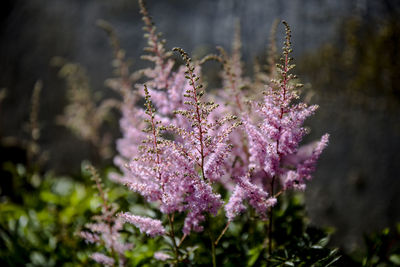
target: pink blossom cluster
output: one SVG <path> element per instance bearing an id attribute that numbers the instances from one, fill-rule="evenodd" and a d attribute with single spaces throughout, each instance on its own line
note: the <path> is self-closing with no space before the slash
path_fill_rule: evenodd
<path id="1" fill-rule="evenodd" d="M 104 204 L 102 210 L 102 214 L 98 216 L 93 217 L 94 222 L 85 225 L 86 229 L 78 234 L 86 241 L 86 242 L 96 244 L 105 248 L 106 254 L 98 252 L 91 254 L 91 258 L 95 261 L 105 266 L 116 266 L 115 262 L 117 261 L 119 266 L 125 266 L 126 259 L 125 258 L 125 252 L 130 250 L 133 248 L 133 244 L 124 242 L 120 232 L 122 230 L 124 222 L 121 218 L 116 218 L 115 213 L 116 209 L 107 204 Z"/>
<path id="2" fill-rule="evenodd" d="M 119 213 L 121 214 L 117 215 L 125 221 L 136 226 L 143 232 L 150 236 L 164 235 L 166 231 L 165 230 L 163 226 L 161 221 L 149 218 L 138 216 L 133 215 L 125 212 L 126 213 Z"/>
<path id="3" fill-rule="evenodd" d="M 192 63 L 184 51 L 180 51 L 187 65 L 179 67 L 176 71 L 172 71 L 175 61 L 169 58 L 170 53 L 165 51 L 164 43 L 160 41 L 146 10 L 142 8 L 148 45 L 146 50 L 150 53 L 144 57 L 154 63 L 154 67 L 142 71 L 147 79 L 145 86 L 141 85 L 136 86 L 138 90 L 135 96 L 140 96 L 146 99 L 146 108 L 142 109 L 134 105 L 132 101 L 123 103 L 121 125 L 123 136 L 116 145 L 120 155 L 114 160 L 123 172 L 122 176 L 113 175 L 113 179 L 126 185 L 131 190 L 137 192 L 150 201 L 159 203 L 160 211 L 167 214 L 171 214 L 175 212 L 187 212 L 186 219 L 182 230 L 186 235 L 193 231 L 201 231 L 203 222 L 207 213 L 216 214 L 223 203 L 220 196 L 212 187 L 212 183 L 218 181 L 224 173 L 222 169 L 231 147 L 228 143 L 229 134 L 239 125 L 231 122 L 235 119 L 231 116 L 217 116 L 214 111 L 219 106 L 210 101 L 203 100 L 203 91 L 199 79 L 200 68 L 196 63 Z M 151 228 L 151 219 L 135 223 L 127 217 L 121 215 L 126 221 L 136 225 L 143 231 L 147 233 L 145 223 L 149 224 L 147 230 Z M 164 137 L 168 133 L 174 135 L 173 140 L 169 140 Z"/>
<path id="4" fill-rule="evenodd" d="M 90 165 L 86 167 L 90 171 L 102 202 L 102 211 L 101 215 L 93 216 L 92 218 L 93 222 L 85 225 L 86 229 L 80 232 L 79 234 L 86 242 L 96 244 L 105 248 L 106 254 L 98 252 L 92 254 L 91 258 L 95 261 L 105 266 L 116 266 L 116 260 L 119 266 L 125 266 L 126 259 L 125 258 L 125 252 L 133 248 L 133 244 L 125 242 L 124 241 L 120 233 L 123 227 L 123 219 L 116 217 L 116 207 L 110 204 L 99 175 L 93 166 Z"/>
<path id="5" fill-rule="evenodd" d="M 281 76 L 277 79 L 273 80 L 267 85 L 262 102 L 252 102 L 250 115 L 246 114 L 242 116 L 246 136 L 248 144 L 249 165 L 248 166 L 249 174 L 238 179 L 236 187 L 232 196 L 225 208 L 228 219 L 232 220 L 235 216 L 245 209 L 241 202 L 246 199 L 256 210 L 262 218 L 266 216 L 267 210 L 277 202 L 274 193 L 275 188 L 280 188 L 281 192 L 291 188 L 305 190 L 305 181 L 311 179 L 311 174 L 315 169 L 315 165 L 321 153 L 328 143 L 329 135 L 324 135 L 318 143 L 312 147 L 300 148 L 300 143 L 307 130 L 303 125 L 304 121 L 318 109 L 316 105 L 309 106 L 304 103 L 294 103 L 299 98 L 297 90 L 301 85 L 294 82 L 294 75 L 289 72 L 295 67 L 290 64 L 291 60 L 290 55 L 291 51 L 290 32 L 289 26 L 285 23 L 286 28 L 286 38 L 283 49 L 282 64 L 277 64 L 277 71 Z"/>
<path id="6" fill-rule="evenodd" d="M 142 71 L 146 83 L 135 85 L 137 90 L 125 94 L 122 106 L 122 117 L 120 122 L 122 137 L 117 143 L 118 155 L 115 159 L 115 163 L 122 171 L 121 175 L 114 174 L 112 178 L 143 196 L 147 201 L 157 203 L 160 211 L 168 217 L 170 224 L 169 230 L 160 220 L 138 216 L 130 213 L 120 213 L 119 218 L 138 227 L 141 231 L 151 236 L 166 235 L 173 236 L 173 217 L 176 212 L 186 214 L 182 230 L 185 236 L 193 231 L 200 232 L 208 215 L 216 215 L 223 206 L 229 222 L 246 209 L 245 201 L 254 208 L 261 218 L 265 219 L 269 210 L 277 203 L 277 197 L 282 191 L 290 189 L 304 189 L 306 181 L 310 179 L 318 159 L 328 142 L 329 136 L 325 135 L 315 144 L 301 147 L 300 144 L 307 130 L 303 125 L 306 119 L 314 113 L 318 106 L 298 102 L 298 85 L 290 72 L 294 66 L 290 64 L 291 59 L 290 30 L 286 24 L 287 37 L 284 45 L 282 63 L 277 66 L 276 75 L 267 86 L 262 100 L 246 101 L 246 95 L 242 88 L 252 86 L 250 79 L 242 77 L 242 65 L 240 61 L 240 43 L 236 42 L 233 55 L 231 57 L 220 48 L 221 55 L 213 57 L 223 63 L 222 79 L 225 91 L 213 101 L 204 91 L 201 76 L 200 62 L 195 62 L 180 48 L 173 49 L 181 55 L 185 65 L 175 67 L 178 63 L 170 57 L 171 53 L 167 51 L 143 4 L 141 8 L 148 42 L 147 53 L 143 58 L 152 62 L 153 66 Z M 221 184 L 233 192 L 226 204 L 215 188 L 214 184 Z M 138 101 L 145 99 L 145 108 L 138 107 Z M 233 101 L 224 101 L 221 97 L 232 97 Z"/>

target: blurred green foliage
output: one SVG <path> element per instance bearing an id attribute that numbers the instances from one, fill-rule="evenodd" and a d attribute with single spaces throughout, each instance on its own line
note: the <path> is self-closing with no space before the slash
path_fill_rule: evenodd
<path id="1" fill-rule="evenodd" d="M 77 234 L 90 220 L 92 216 L 99 213 L 101 201 L 88 175 L 85 170 L 80 177 L 60 177 L 51 173 L 41 174 L 29 171 L 23 164 L 7 162 L 3 164 L 3 173 L 8 172 L 12 177 L 13 183 L 17 186 L 13 195 L 3 192 L 0 204 L 0 261 L 3 265 L 14 266 L 18 265 L 37 266 L 81 266 L 94 263 L 89 258 L 89 253 L 94 252 L 95 247 L 84 242 Z M 276 210 L 275 217 L 274 241 L 275 252 L 271 260 L 272 266 L 277 266 L 302 263 L 306 266 L 325 266 L 321 263 L 334 261 L 338 259 L 337 251 L 326 248 L 328 238 L 326 232 L 307 227 L 300 194 L 282 199 L 281 204 Z M 266 224 L 255 217 L 252 212 L 248 212 L 232 224 L 216 249 L 218 265 L 235 266 L 239 262 L 247 266 L 265 266 L 267 253 L 265 249 Z M 211 219 L 204 234 L 193 234 L 184 241 L 181 252 L 186 258 L 182 265 L 207 266 L 211 264 L 210 253 L 211 244 L 209 234 L 215 240 L 216 234 L 221 232 L 226 222 L 223 212 Z M 166 246 L 164 241 L 172 244 L 168 237 L 152 239 L 140 234 L 138 230 L 132 226 L 126 225 L 124 236 L 136 246 L 128 253 L 127 257 L 132 266 L 153 266 L 158 264 L 153 257 L 154 253 L 161 250 L 170 254 L 171 247 Z M 139 214 L 151 216 L 161 216 L 161 214 L 155 214 L 146 203 L 122 187 L 107 182 L 109 200 L 118 204 L 122 210 L 133 210 Z M 177 216 L 176 221 L 177 230 L 183 221 Z M 103 177 L 113 169 L 108 169 L 103 172 Z"/>
<path id="2" fill-rule="evenodd" d="M 3 162 L 2 173 L 11 175 L 14 185 L 14 193 L 2 191 L 0 206 L 0 265 L 5 266 L 82 266 L 95 263 L 89 258 L 90 253 L 104 249 L 86 243 L 77 234 L 92 217 L 100 212 L 101 200 L 92 184 L 88 173 L 82 167 L 82 174 L 77 177 L 68 177 L 58 176 L 51 172 L 43 174 L 27 169 L 22 163 Z M 309 225 L 303 204 L 302 194 L 289 194 L 280 198 L 279 206 L 275 207 L 273 237 L 273 254 L 268 256 L 266 248 L 267 224 L 256 217 L 251 209 L 232 223 L 216 248 L 217 266 L 283 266 L 387 266 L 400 265 L 400 225 L 393 231 L 386 229 L 382 232 L 366 237 L 366 252 L 360 251 L 350 256 L 329 247 L 329 236 L 333 233 L 333 229 L 320 229 Z M 222 210 L 218 216 L 210 218 L 205 232 L 191 235 L 183 241 L 181 254 L 186 256 L 180 266 L 209 266 L 211 262 L 211 239 L 215 240 L 217 236 L 225 226 L 226 220 Z M 130 266 L 165 266 L 160 262 L 155 260 L 153 256 L 155 252 L 162 251 L 168 254 L 172 253 L 172 240 L 168 237 L 148 238 L 131 225 L 126 225 L 122 236 L 135 245 L 126 255 Z M 150 216 L 163 216 L 151 210 L 151 205 L 119 186 L 106 181 L 110 201 L 118 204 L 121 210 L 131 210 L 138 214 Z M 176 229 L 180 229 L 183 217 L 178 216 L 175 221 Z M 103 177 L 115 169 L 109 168 L 102 171 Z"/>
<path id="3" fill-rule="evenodd" d="M 395 229 L 386 228 L 382 231 L 370 234 L 364 237 L 366 249 L 363 254 L 359 252 L 355 253 L 354 258 L 363 266 L 377 266 L 381 267 L 392 266 L 400 266 L 400 222 Z"/>
<path id="4" fill-rule="evenodd" d="M 14 201 L 7 196 L 7 192 L 3 192 L 2 200 L 0 204 L 0 258 L 2 262 L 6 263 L 10 266 L 26 264 L 30 266 L 41 266 L 72 265 L 85 259 L 80 251 L 84 251 L 85 246 L 76 235 L 77 229 L 87 222 L 88 217 L 95 212 L 99 205 L 99 200 L 95 192 L 91 187 L 84 184 L 84 180 L 79 182 L 67 177 L 56 177 L 50 173 L 43 175 L 36 173 L 29 173 L 22 164 L 13 165 L 9 162 L 2 166 L 12 173 L 13 184 L 18 184 L 13 196 Z M 74 250 L 78 253 L 70 253 Z"/>

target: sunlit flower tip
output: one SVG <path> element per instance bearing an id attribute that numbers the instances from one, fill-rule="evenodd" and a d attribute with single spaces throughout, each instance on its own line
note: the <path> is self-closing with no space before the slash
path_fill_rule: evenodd
<path id="1" fill-rule="evenodd" d="M 310 157 L 307 159 L 302 163 L 298 165 L 298 175 L 301 179 L 303 178 L 308 180 L 311 179 L 311 175 L 315 170 L 317 161 L 325 148 L 328 144 L 329 140 L 329 134 L 325 134 L 318 143 L 316 147 L 313 151 Z"/>
<path id="2" fill-rule="evenodd" d="M 243 189 L 238 185 L 236 185 L 233 193 L 228 202 L 225 206 L 226 217 L 227 217 L 229 221 L 231 221 L 238 215 L 246 209 L 247 208 L 243 205 L 243 201 L 246 197 L 246 195 Z"/>
<path id="3" fill-rule="evenodd" d="M 118 216 L 119 216 L 126 222 L 134 225 L 139 228 L 140 231 L 145 233 L 150 236 L 154 237 L 155 236 L 164 235 L 166 231 L 164 227 L 162 226 L 162 222 L 159 220 L 152 219 L 150 218 L 133 215 L 125 212 L 126 213 L 119 213 Z"/>
<path id="4" fill-rule="evenodd" d="M 275 197 L 271 197 L 267 199 L 266 202 L 267 206 L 272 207 L 274 207 L 277 203 L 277 199 Z"/>

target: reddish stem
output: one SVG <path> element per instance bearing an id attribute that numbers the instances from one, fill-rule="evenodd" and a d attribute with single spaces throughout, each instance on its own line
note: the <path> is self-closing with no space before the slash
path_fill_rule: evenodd
<path id="1" fill-rule="evenodd" d="M 192 84 L 193 92 L 193 98 L 195 102 L 196 112 L 196 119 L 198 124 L 199 136 L 196 138 L 198 139 L 200 143 L 200 147 L 201 163 L 200 165 L 202 174 L 203 175 L 203 179 L 207 181 L 204 170 L 204 162 L 205 158 L 204 149 L 203 135 L 202 122 L 202 116 L 198 103 L 197 92 L 197 88 L 194 79 L 194 75 L 193 71 L 192 71 L 189 66 L 189 71 L 190 77 L 189 75 L 190 81 L 191 86 Z"/>

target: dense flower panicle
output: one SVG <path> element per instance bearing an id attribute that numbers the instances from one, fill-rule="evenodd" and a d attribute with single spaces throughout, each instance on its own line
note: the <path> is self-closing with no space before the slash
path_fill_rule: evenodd
<path id="1" fill-rule="evenodd" d="M 184 224 L 183 233 L 188 234 L 191 230 L 198 231 L 202 231 L 201 222 L 205 220 L 205 214 L 210 213 L 215 215 L 223 203 L 219 194 L 213 192 L 211 184 L 217 182 L 224 183 L 223 178 L 226 171 L 226 161 L 232 148 L 229 142 L 229 135 L 241 124 L 236 121 L 236 116 L 219 116 L 217 111 L 218 105 L 211 101 L 207 101 L 203 100 L 203 92 L 199 77 L 196 73 L 196 68 L 187 54 L 180 48 L 173 49 L 180 53 L 186 64 L 187 70 L 185 74 L 191 88 L 187 89 L 184 95 L 186 101 L 184 109 L 177 110 L 176 114 L 189 122 L 189 127 L 184 128 L 173 125 L 169 128 L 176 133 L 180 138 L 174 147 L 184 158 L 192 172 L 186 175 L 192 179 L 186 199 L 188 213 Z M 200 176 L 196 173 L 199 172 Z"/>
<path id="2" fill-rule="evenodd" d="M 243 202 L 246 197 L 246 193 L 241 186 L 237 185 L 236 185 L 228 203 L 225 206 L 226 217 L 227 217 L 229 221 L 232 221 L 235 217 L 247 209 Z"/>
<path id="3" fill-rule="evenodd" d="M 196 68 L 187 54 L 180 48 L 173 49 L 179 52 L 182 56 L 187 66 L 186 77 L 191 87 L 186 91 L 184 95 L 187 100 L 183 103 L 186 104 L 185 109 L 176 111 L 176 115 L 184 117 L 189 121 L 191 126 L 189 129 L 175 128 L 177 134 L 184 140 L 185 150 L 192 153 L 189 153 L 200 168 L 204 180 L 217 180 L 220 176 L 213 177 L 214 173 L 218 172 L 218 168 L 223 168 L 223 163 L 227 156 L 227 152 L 230 150 L 229 137 L 233 130 L 241 124 L 235 121 L 237 116 L 227 116 L 215 117 L 215 111 L 220 106 L 212 101 L 203 101 L 204 90 L 202 90 L 203 86 L 199 81 L 200 79 L 196 73 Z M 206 162 L 210 158 L 216 160 L 218 164 L 211 163 L 211 161 Z M 205 168 L 208 167 L 208 173 L 212 175 L 208 177 Z"/>
<path id="4" fill-rule="evenodd" d="M 133 244 L 123 242 L 120 232 L 123 228 L 123 221 L 115 216 L 116 208 L 109 204 L 108 198 L 104 190 L 99 176 L 96 170 L 92 166 L 88 166 L 89 171 L 92 173 L 92 177 L 99 192 L 100 197 L 102 201 L 102 211 L 101 215 L 91 217 L 94 222 L 85 224 L 85 230 L 80 232 L 79 235 L 88 242 L 104 246 L 109 254 L 116 258 L 121 266 L 125 263 L 125 252 L 133 248 Z M 100 253 L 94 253 L 91 257 L 97 262 L 107 266 L 114 266 L 114 259 Z M 113 264 L 109 264 L 112 260 Z"/>
<path id="5" fill-rule="evenodd" d="M 309 106 L 304 103 L 292 103 L 299 98 L 297 90 L 301 85 L 294 82 L 295 76 L 289 72 L 295 67 L 291 63 L 290 53 L 292 52 L 290 40 L 290 29 L 284 21 L 286 29 L 286 38 L 283 49 L 282 64 L 277 64 L 276 71 L 281 77 L 271 81 L 264 93 L 263 103 L 252 102 L 252 109 L 253 113 L 243 116 L 244 130 L 247 136 L 248 143 L 249 161 L 248 168 L 252 173 L 246 178 L 237 178 L 237 186 L 226 208 L 227 216 L 229 220 L 242 211 L 237 206 L 241 199 L 247 199 L 249 204 L 254 207 L 261 217 L 265 218 L 268 209 L 277 203 L 273 195 L 268 196 L 268 191 L 274 193 L 275 181 L 279 182 L 282 190 L 291 188 L 305 190 L 305 180 L 310 180 L 318 158 L 327 144 L 329 135 L 324 135 L 321 140 L 311 152 L 305 155 L 300 147 L 300 143 L 307 131 L 303 124 L 305 120 L 315 112 L 318 106 L 314 105 Z"/>
<path id="6" fill-rule="evenodd" d="M 229 221 L 231 221 L 238 215 L 245 210 L 245 206 L 243 205 L 243 201 L 247 200 L 250 205 L 257 211 L 261 218 L 266 219 L 267 210 L 275 205 L 277 201 L 275 197 L 269 195 L 264 189 L 259 186 L 255 185 L 250 179 L 250 174 L 246 175 L 237 179 L 237 184 L 233 193 L 225 207 L 226 215 Z"/>
<path id="7" fill-rule="evenodd" d="M 189 194 L 186 200 L 187 204 L 186 208 L 188 212 L 184 222 L 183 233 L 189 234 L 191 230 L 198 232 L 203 231 L 203 226 L 201 226 L 201 222 L 205 220 L 204 213 L 209 213 L 215 216 L 223 204 L 223 202 L 219 194 L 214 193 L 212 187 L 207 183 L 202 180 L 196 179 L 198 180 L 193 180 L 193 184 L 189 189 Z"/>
<path id="8" fill-rule="evenodd" d="M 220 55 L 215 58 L 222 63 L 222 69 L 221 73 L 222 83 L 222 90 L 218 90 L 218 99 L 216 100 L 220 107 L 218 113 L 221 114 L 232 114 L 240 117 L 242 113 L 247 112 L 246 101 L 247 103 L 247 98 L 243 90 L 245 87 L 247 90 L 251 83 L 250 78 L 243 76 L 243 65 L 241 51 L 242 45 L 240 35 L 240 25 L 238 21 L 235 29 L 235 33 L 232 45 L 231 53 L 229 55 L 222 47 L 218 47 Z M 247 153 L 246 138 L 242 131 L 241 126 L 239 128 L 232 132 L 229 137 L 231 148 L 224 162 L 225 165 L 222 171 L 225 172 L 225 176 L 222 176 L 221 181 L 228 190 L 232 190 L 235 186 L 232 182 L 232 177 L 237 177 L 245 175 L 247 171 L 249 155 Z"/>
<path id="9" fill-rule="evenodd" d="M 301 159 L 305 156 L 300 154 L 300 159 L 296 166 L 296 172 L 290 170 L 287 175 L 283 179 L 284 188 L 294 188 L 302 190 L 306 189 L 305 188 L 305 181 L 311 179 L 311 175 L 315 170 L 315 168 L 317 161 L 325 147 L 328 145 L 329 138 L 329 134 L 325 134 L 321 139 L 316 145 L 316 147 L 312 150 L 311 154 L 305 159 Z"/>
<path id="10" fill-rule="evenodd" d="M 236 27 L 235 34 L 232 46 L 232 52 L 229 56 L 222 47 L 217 47 L 220 52 L 220 60 L 223 65 L 223 69 L 221 75 L 222 76 L 223 88 L 224 89 L 221 93 L 221 95 L 225 101 L 232 101 L 232 103 L 234 114 L 239 113 L 244 111 L 244 95 L 242 92 L 242 88 L 247 87 L 249 83 L 249 79 L 243 77 L 243 64 L 241 60 L 241 47 L 242 47 L 240 35 L 240 24 L 237 24 Z"/>
<path id="11" fill-rule="evenodd" d="M 126 222 L 134 225 L 139 228 L 140 231 L 145 233 L 150 236 L 154 237 L 155 236 L 164 235 L 166 232 L 165 228 L 162 226 L 162 222 L 159 220 L 133 215 L 129 213 L 125 212 L 123 213 L 119 213 L 118 216 L 124 220 Z"/>
<path id="12" fill-rule="evenodd" d="M 142 57 L 155 65 L 139 72 L 147 79 L 146 85 L 149 93 L 152 97 L 152 101 L 157 111 L 155 115 L 157 121 L 161 121 L 165 125 L 173 124 L 182 127 L 187 127 L 187 122 L 178 117 L 173 116 L 174 110 L 182 108 L 184 100 L 183 94 L 189 86 L 188 82 L 185 78 L 185 68 L 181 67 L 176 71 L 171 70 L 175 64 L 174 60 L 170 59 L 171 52 L 165 50 L 165 41 L 160 39 L 160 34 L 156 32 L 156 28 L 153 23 L 143 2 L 144 1 L 140 1 L 141 11 L 145 25 L 144 30 L 149 45 L 144 49 L 148 54 Z M 148 135 L 141 130 L 146 129 L 146 122 L 147 116 L 142 108 L 137 106 L 139 100 L 146 97 L 144 92 L 144 88 L 142 84 L 135 84 L 136 91 L 129 90 L 124 93 L 124 101 L 121 106 L 121 110 L 122 116 L 120 121 L 120 125 L 122 136 L 117 142 L 117 150 L 119 154 L 113 161 L 120 169 L 123 173 L 122 175 L 112 174 L 110 178 L 123 184 L 134 181 L 136 177 L 132 177 L 132 171 L 126 168 L 126 165 L 140 154 L 139 148 L 142 144 L 142 142 Z"/>
<path id="13" fill-rule="evenodd" d="M 284 175 L 288 172 L 286 167 L 282 165 L 282 160 L 286 157 L 296 154 L 303 136 L 307 133 L 306 129 L 302 126 L 305 120 L 314 113 L 317 108 L 316 105 L 307 106 L 305 103 L 292 104 L 293 100 L 298 98 L 298 94 L 296 88 L 302 86 L 291 81 L 296 77 L 288 72 L 295 66 L 290 64 L 290 54 L 292 50 L 290 46 L 290 30 L 285 23 L 287 34 L 283 54 L 282 64 L 278 64 L 277 70 L 281 74 L 281 78 L 273 81 L 273 85 L 269 86 L 265 92 L 264 102 L 254 107 L 255 111 L 259 114 L 262 120 L 259 127 L 246 120 L 246 130 L 249 136 L 249 142 L 252 167 L 257 167 L 263 169 L 269 177 Z"/>
<path id="14" fill-rule="evenodd" d="M 149 201 L 157 202 L 161 212 L 169 214 L 178 211 L 188 213 L 183 232 L 188 233 L 192 230 L 198 231 L 202 229 L 200 225 L 206 213 L 215 214 L 222 204 L 219 194 L 214 193 L 209 183 L 230 179 L 227 169 L 228 164 L 226 160 L 232 148 L 229 144 L 229 136 L 239 123 L 229 123 L 235 119 L 231 116 L 216 116 L 215 109 L 219 106 L 214 103 L 204 101 L 202 97 L 204 93 L 199 83 L 200 69 L 199 64 L 190 62 L 174 71 L 175 61 L 170 58 L 170 52 L 166 51 L 164 41 L 160 39 L 155 27 L 142 1 L 140 1 L 141 12 L 145 23 L 144 31 L 149 45 L 144 50 L 148 53 L 141 58 L 151 61 L 154 65 L 142 71 L 143 76 L 147 79 L 146 86 L 136 84 L 137 91 L 128 94 L 121 108 L 122 116 L 120 123 L 122 131 L 122 138 L 117 141 L 117 149 L 120 155 L 115 158 L 115 163 L 124 173 L 120 176 L 113 174 L 111 178 L 128 186 L 131 190 L 139 193 Z M 146 98 L 147 104 L 151 95 L 151 106 L 146 106 L 146 110 L 137 107 L 137 103 L 140 98 Z M 173 140 L 165 140 L 162 135 L 169 132 L 174 133 Z"/>
<path id="15" fill-rule="evenodd" d="M 146 85 L 145 88 L 146 110 L 145 112 L 147 116 L 146 121 L 150 127 L 145 128 L 146 136 L 142 141 L 142 145 L 138 154 L 139 157 L 133 160 L 127 167 L 131 173 L 130 177 L 124 179 L 125 183 L 131 190 L 139 193 L 149 201 L 155 201 L 159 203 L 160 211 L 169 214 L 177 211 L 180 212 L 186 209 L 187 197 L 193 179 L 196 175 L 196 171 L 193 167 L 193 163 L 175 148 L 180 146 L 174 142 L 163 139 L 161 135 L 166 130 L 161 121 L 156 121 L 157 117 Z"/>

